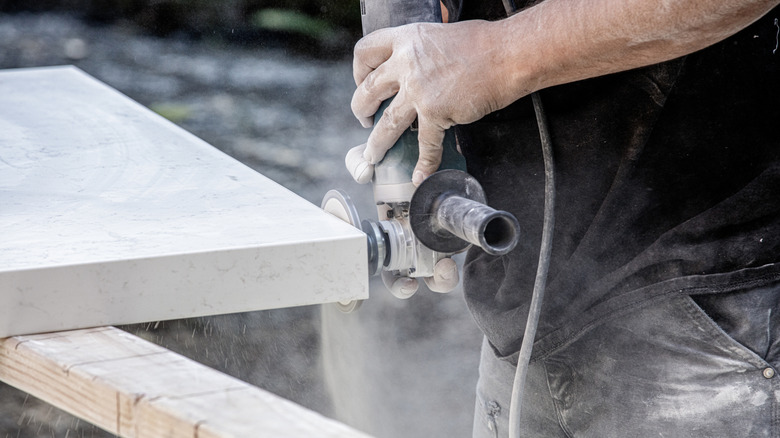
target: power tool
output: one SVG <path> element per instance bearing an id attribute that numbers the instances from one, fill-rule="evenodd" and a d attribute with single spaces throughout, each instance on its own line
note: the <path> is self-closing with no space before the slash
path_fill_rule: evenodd
<path id="1" fill-rule="evenodd" d="M 518 221 L 512 214 L 489 207 L 480 184 L 466 172 L 465 160 L 458 151 L 454 133 L 449 129 L 445 134 L 440 170 L 432 175 L 416 188 L 412 183 L 412 173 L 418 159 L 417 131 L 414 125 L 406 130 L 381 161 L 374 166 L 372 185 L 378 220 L 362 220 L 348 194 L 340 190 L 330 190 L 323 199 L 322 208 L 363 231 L 367 236 L 369 272 L 373 276 L 385 271 L 396 277 L 424 278 L 433 276 L 435 264 L 442 259 L 463 251 L 475 244 L 491 255 L 504 255 L 518 244 L 520 234 Z M 440 0 L 360 0 L 364 36 L 377 29 L 418 22 L 442 22 Z M 359 302 L 339 303 L 343 311 L 353 311 L 359 306 Z M 376 123 L 389 103 L 390 99 L 382 104 L 374 118 Z M 404 299 L 412 295 L 390 289 L 398 297 Z"/>
<path id="2" fill-rule="evenodd" d="M 463 250 L 471 244 L 478 245 L 489 254 L 502 255 L 512 250 L 519 241 L 519 225 L 517 219 L 508 212 L 494 210 L 485 204 L 485 195 L 477 181 L 466 173 L 464 159 L 458 152 L 454 136 L 449 131 L 445 134 L 442 164 L 439 170 L 427 179 L 415 190 L 411 180 L 411 174 L 418 157 L 418 147 L 415 130 L 411 126 L 388 152 L 383 161 L 376 164 L 372 181 L 379 221 L 361 221 L 353 204 L 345 193 L 333 189 L 323 199 L 322 208 L 361 229 L 367 234 L 370 272 L 375 275 L 383 270 L 409 277 L 430 277 L 437 261 Z M 526 378 L 542 304 L 551 256 L 553 231 L 555 220 L 555 176 L 553 150 L 545 113 L 539 92 L 531 95 L 538 125 L 545 171 L 543 226 L 539 259 L 522 345 L 518 356 L 511 396 L 509 418 L 509 437 L 521 437 L 520 416 Z M 364 36 L 377 29 L 418 22 L 441 22 L 440 0 L 360 0 Z M 513 0 L 502 0 L 507 16 L 517 13 Z M 342 310 L 351 311 L 358 307 L 359 302 L 341 303 Z M 375 116 L 376 123 L 389 102 L 384 102 Z"/>

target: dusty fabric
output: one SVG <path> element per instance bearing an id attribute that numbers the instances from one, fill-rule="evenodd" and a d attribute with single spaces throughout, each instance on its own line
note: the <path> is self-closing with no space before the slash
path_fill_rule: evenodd
<path id="1" fill-rule="evenodd" d="M 658 297 L 729 293 L 769 285 L 780 278 L 780 49 L 776 54 L 779 11 L 778 7 L 749 28 L 705 50 L 661 64 L 543 90 L 541 94 L 549 120 L 556 163 L 557 188 L 556 225 L 547 292 L 534 351 L 535 359 L 546 357 L 610 315 L 652 305 Z M 465 266 L 464 283 L 468 305 L 496 354 L 513 362 L 522 340 L 538 258 L 542 223 L 544 174 L 538 130 L 529 97 L 470 125 L 457 127 L 457 135 L 471 174 L 483 183 L 490 205 L 516 214 L 523 232 L 519 246 L 507 256 L 492 257 L 477 249 L 470 250 Z M 499 19 L 503 14 L 502 1 L 449 3 L 451 21 L 478 18 Z"/>
<path id="2" fill-rule="evenodd" d="M 649 437 L 653 436 L 699 438 L 724 437 L 732 438 L 773 437 L 780 435 L 777 394 L 780 389 L 780 379 L 772 367 L 778 367 L 728 336 L 689 296 L 677 295 L 659 299 L 651 306 L 622 314 L 613 314 L 559 350 L 530 364 L 520 424 L 523 436 L 556 438 L 573 437 Z M 491 348 L 485 344 L 482 357 L 473 436 L 479 438 L 507 437 L 509 405 L 514 366 L 495 357 Z M 746 295 L 767 296 L 767 290 L 746 291 Z M 776 286 L 770 293 L 777 295 L 780 289 Z"/>

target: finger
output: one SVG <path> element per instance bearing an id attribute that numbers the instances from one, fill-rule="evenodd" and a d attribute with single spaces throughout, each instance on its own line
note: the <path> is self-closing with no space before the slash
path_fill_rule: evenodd
<path id="1" fill-rule="evenodd" d="M 345 158 L 345 164 L 349 172 L 355 181 L 361 184 L 369 183 L 373 175 L 373 166 L 364 158 L 363 154 L 367 144 L 363 144 L 349 150 Z"/>
<path id="2" fill-rule="evenodd" d="M 387 271 L 382 271 L 381 275 L 383 282 L 390 292 L 396 297 L 400 299 L 407 299 L 415 294 L 419 286 L 417 279 L 408 277 L 403 277 L 395 276 L 391 273 Z"/>
<path id="3" fill-rule="evenodd" d="M 441 163 L 443 149 L 442 145 L 444 137 L 444 129 L 436 124 L 426 120 L 421 116 L 418 121 L 418 130 L 419 158 L 413 173 L 412 182 L 416 185 L 421 184 L 425 179 L 438 170 Z"/>
<path id="4" fill-rule="evenodd" d="M 387 64 L 383 64 L 369 74 L 361 84 L 359 84 L 352 97 L 351 106 L 354 115 L 356 116 L 363 126 L 367 128 L 372 126 L 374 122 L 373 118 L 382 103 L 396 94 L 399 89 L 398 79 L 393 77 L 389 70 L 393 70 Z"/>
<path id="5" fill-rule="evenodd" d="M 378 163 L 383 158 L 385 154 L 398 140 L 403 133 L 414 121 L 416 117 L 416 111 L 412 105 L 406 103 L 402 91 L 394 99 L 385 110 L 380 118 L 376 123 L 373 130 L 369 136 L 366 148 L 364 152 L 364 156 L 369 163 L 374 164 Z"/>
<path id="6" fill-rule="evenodd" d="M 424 278 L 424 280 L 429 289 L 434 292 L 444 293 L 452 291 L 458 285 L 459 279 L 459 274 L 456 262 L 450 258 L 443 258 L 437 262 L 434 268 L 434 276 Z"/>
<path id="7" fill-rule="evenodd" d="M 393 52 L 392 45 L 392 32 L 388 29 L 380 29 L 364 37 L 357 42 L 354 49 L 353 66 L 353 76 L 356 85 L 360 85 L 368 74 L 390 58 Z"/>

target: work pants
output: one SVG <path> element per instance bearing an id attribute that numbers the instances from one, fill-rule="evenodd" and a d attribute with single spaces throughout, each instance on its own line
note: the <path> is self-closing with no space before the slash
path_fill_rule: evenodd
<path id="1" fill-rule="evenodd" d="M 635 437 L 780 437 L 780 378 L 778 371 L 780 324 L 780 284 L 775 286 L 725 294 L 693 296 L 673 294 L 644 307 L 612 315 L 595 324 L 566 344 L 540 358 L 535 358 L 529 366 L 520 418 L 523 437 L 558 437 L 628 438 Z M 483 343 L 473 436 L 479 438 L 508 437 L 509 407 L 515 366 L 496 358 L 490 346 Z"/>

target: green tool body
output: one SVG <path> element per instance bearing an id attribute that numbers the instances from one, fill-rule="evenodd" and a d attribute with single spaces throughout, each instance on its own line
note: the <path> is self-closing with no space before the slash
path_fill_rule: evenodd
<path id="1" fill-rule="evenodd" d="M 373 168 L 372 187 L 378 215 L 377 220 L 369 219 L 362 220 L 350 198 L 344 191 L 332 190 L 323 197 L 322 208 L 366 233 L 370 275 L 382 274 L 382 278 L 389 290 L 399 298 L 409 298 L 415 291 L 392 287 L 398 277 L 421 278 L 431 287 L 437 263 L 475 244 L 491 255 L 499 256 L 508 253 L 518 243 L 519 225 L 512 214 L 487 207 L 484 192 L 476 179 L 467 174 L 465 159 L 458 149 L 453 129 L 445 130 L 440 168 L 417 187 L 412 182 L 413 173 L 419 158 L 418 132 L 415 124 L 404 131 L 395 143 Z M 360 0 L 364 35 L 379 29 L 419 22 L 441 22 L 440 0 Z M 391 103 L 393 98 L 383 101 L 374 117 L 375 126 Z M 356 309 L 356 303 L 342 303 L 343 310 L 350 311 Z"/>
<path id="2" fill-rule="evenodd" d="M 402 184 L 411 182 L 412 174 L 419 157 L 419 147 L 416 124 L 406 129 L 397 141 L 380 162 L 375 165 L 373 184 Z M 456 140 L 452 129 L 447 129 L 445 133 L 443 144 L 442 161 L 438 170 L 452 169 L 466 171 L 466 164 L 464 156 L 458 152 Z M 375 116 L 375 125 L 383 114 L 385 110 L 394 99 L 390 98 L 381 105 Z"/>

